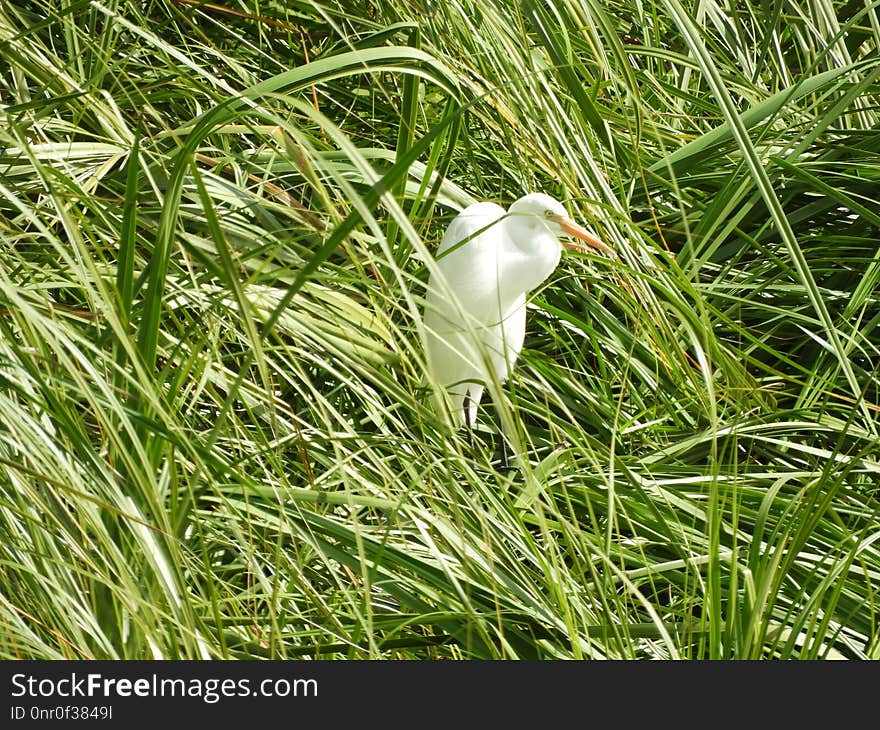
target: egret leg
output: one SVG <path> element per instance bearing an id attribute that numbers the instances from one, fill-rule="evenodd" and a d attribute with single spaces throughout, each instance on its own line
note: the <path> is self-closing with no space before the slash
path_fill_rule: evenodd
<path id="1" fill-rule="evenodd" d="M 511 469 L 508 458 L 508 454 L 506 442 L 503 434 L 504 433 L 500 434 L 501 446 L 501 463 L 500 470 L 505 472 Z"/>
<path id="2" fill-rule="evenodd" d="M 509 455 L 507 441 L 503 428 L 502 422 L 499 413 L 498 416 L 498 431 L 500 442 L 500 452 L 501 462 L 498 468 L 498 472 L 507 472 L 514 469 L 509 460 Z"/>
<path id="3" fill-rule="evenodd" d="M 474 425 L 471 413 L 469 391 L 466 391 L 464 396 L 463 405 L 463 411 L 465 426 L 467 433 L 467 437 L 469 449 L 473 452 L 474 446 L 473 431 Z"/>

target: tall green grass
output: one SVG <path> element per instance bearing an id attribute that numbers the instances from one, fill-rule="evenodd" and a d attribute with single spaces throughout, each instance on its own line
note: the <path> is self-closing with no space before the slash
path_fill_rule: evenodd
<path id="1" fill-rule="evenodd" d="M 344 2 L 197 3 L 62 0 L 2 5 L 0 15 L 0 658 L 878 658 L 878 526 L 880 309 L 879 6 L 823 0 L 750 5 L 565 1 L 374 2 L 359 10 Z M 483 409 L 473 450 L 432 395 L 421 342 L 421 303 L 436 244 L 455 212 L 476 198 L 508 202 L 533 189 L 554 194 L 619 252 L 620 260 L 570 256 L 530 304 L 527 342 L 513 380 Z M 513 472 L 498 472 L 498 418 L 517 447 Z"/>

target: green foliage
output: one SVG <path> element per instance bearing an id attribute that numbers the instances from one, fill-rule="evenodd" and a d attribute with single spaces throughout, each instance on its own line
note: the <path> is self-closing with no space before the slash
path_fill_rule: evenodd
<path id="1" fill-rule="evenodd" d="M 877 3 L 638 4 L 559 0 L 342 3 L 200 3 L 60 0 L 0 6 L 0 658 L 601 658 L 877 658 L 880 654 L 876 613 L 880 386 L 880 140 L 878 116 L 880 22 Z M 496 409 L 485 408 L 472 450 L 431 393 L 421 342 L 421 298 L 436 243 L 454 213 L 475 198 L 509 202 L 530 190 L 546 190 L 617 249 L 621 260 L 572 255 L 531 302 L 526 346 L 511 384 L 494 394 L 498 415 L 517 450 L 514 472 L 498 473 Z"/>

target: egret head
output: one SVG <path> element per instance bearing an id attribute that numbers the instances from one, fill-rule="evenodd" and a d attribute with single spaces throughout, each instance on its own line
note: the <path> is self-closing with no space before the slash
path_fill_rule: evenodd
<path id="1" fill-rule="evenodd" d="M 522 197 L 510 206 L 509 211 L 512 224 L 534 233 L 549 231 L 558 239 L 563 238 L 562 245 L 569 250 L 586 251 L 580 241 L 591 247 L 614 256 L 612 249 L 592 235 L 570 218 L 562 204 L 553 198 L 543 193 L 532 193 Z M 567 240 L 568 236 L 579 240 L 578 242 Z"/>

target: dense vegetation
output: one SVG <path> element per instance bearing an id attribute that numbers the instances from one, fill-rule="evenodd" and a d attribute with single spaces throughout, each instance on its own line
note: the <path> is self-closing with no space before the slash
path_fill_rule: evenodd
<path id="1" fill-rule="evenodd" d="M 4 658 L 370 658 L 880 658 L 878 511 L 880 364 L 880 73 L 878 4 L 831 0 L 641 4 L 586 0 L 367 1 L 43 0 L 0 4 L 0 656 Z M 526 343 L 514 380 L 483 409 L 473 451 L 425 382 L 420 310 L 432 252 L 454 213 L 474 198 L 508 203 L 532 189 L 550 192 L 619 252 L 621 260 L 571 255 L 532 300 Z M 516 448 L 515 471 L 498 471 L 498 417 Z"/>

